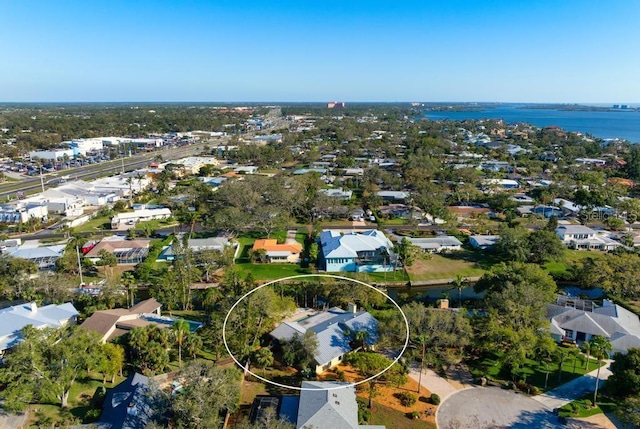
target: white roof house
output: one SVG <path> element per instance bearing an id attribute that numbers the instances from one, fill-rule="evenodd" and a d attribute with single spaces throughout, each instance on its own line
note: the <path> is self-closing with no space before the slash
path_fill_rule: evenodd
<path id="1" fill-rule="evenodd" d="M 420 238 L 406 237 L 409 242 L 414 245 L 419 247 L 428 252 L 438 253 L 444 251 L 450 251 L 461 250 L 462 244 L 456 237 L 452 236 L 438 236 L 440 237 Z"/>
<path id="2" fill-rule="evenodd" d="M 348 271 L 390 271 L 397 256 L 393 252 L 393 245 L 387 237 L 381 231 L 373 230 L 343 234 L 335 230 L 325 230 L 320 234 L 321 254 L 321 265 L 327 272 Z"/>
<path id="3" fill-rule="evenodd" d="M 487 249 L 493 247 L 500 237 L 499 235 L 473 235 L 469 237 L 469 243 L 472 247 L 480 249 Z"/>
<path id="4" fill-rule="evenodd" d="M 133 212 L 126 212 L 118 214 L 111 219 L 111 229 L 119 229 L 134 225 L 139 222 L 140 222 L 158 219 L 165 219 L 170 217 L 172 213 L 169 208 L 159 208 L 155 209 L 148 209 L 136 210 Z"/>
<path id="5" fill-rule="evenodd" d="M 345 354 L 353 351 L 349 345 L 349 340 L 344 333 L 345 329 L 354 332 L 365 330 L 369 335 L 365 342 L 370 346 L 377 342 L 377 320 L 367 311 L 356 312 L 354 307 L 350 312 L 334 307 L 326 311 L 297 322 L 284 322 L 277 326 L 270 334 L 274 338 L 281 341 L 287 341 L 297 336 L 301 338 L 307 331 L 315 332 L 318 343 L 314 356 L 316 364 L 316 372 L 319 374 L 341 362 Z"/>
<path id="6" fill-rule="evenodd" d="M 30 303 L 17 305 L 0 310 L 0 353 L 16 345 L 22 338 L 20 332 L 26 326 L 31 325 L 37 328 L 45 328 L 49 327 L 54 328 L 66 326 L 68 324 L 76 322 L 79 313 L 71 303 L 67 303 L 59 305 L 52 304 L 42 307 L 38 307 L 36 303 Z"/>
<path id="7" fill-rule="evenodd" d="M 304 381 L 301 386 L 304 390 L 300 394 L 296 425 L 296 429 L 309 428 L 361 429 L 367 428 L 372 429 L 385 429 L 385 426 L 377 425 L 378 426 L 358 425 L 358 406 L 356 400 L 355 387 L 347 383 L 327 381 L 323 382 L 317 381 Z"/>
<path id="8" fill-rule="evenodd" d="M 629 348 L 640 347 L 640 320 L 637 315 L 622 307 L 605 299 L 601 307 L 596 306 L 593 302 L 559 297 L 556 302 L 548 307 L 547 314 L 551 324 L 551 332 L 556 340 L 567 339 L 580 344 L 585 341 L 590 341 L 593 336 L 597 335 L 605 337 L 611 341 L 613 353 L 617 352 L 626 353 Z"/>
<path id="9" fill-rule="evenodd" d="M 1 252 L 12 257 L 29 260 L 37 264 L 39 269 L 50 269 L 54 267 L 56 262 L 63 255 L 66 245 L 59 245 L 40 247 L 30 244 L 24 244 L 14 247 L 9 247 Z"/>
<path id="10" fill-rule="evenodd" d="M 573 249 L 580 249 L 587 250 L 591 249 L 600 250 L 612 250 L 623 245 L 608 236 L 608 232 L 602 231 L 597 231 L 582 225 L 562 225 L 555 229 L 556 235 L 569 247 Z"/>

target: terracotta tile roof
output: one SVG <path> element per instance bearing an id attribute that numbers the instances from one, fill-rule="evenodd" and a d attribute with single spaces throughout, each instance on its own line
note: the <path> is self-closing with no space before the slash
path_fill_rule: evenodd
<path id="1" fill-rule="evenodd" d="M 253 248 L 254 252 L 256 250 L 263 249 L 269 252 L 282 251 L 287 251 L 293 253 L 300 253 L 302 250 L 302 245 L 299 243 L 292 243 L 278 244 L 276 239 L 259 239 L 254 242 Z"/>
<path id="2" fill-rule="evenodd" d="M 98 257 L 98 253 L 103 249 L 110 253 L 115 252 L 113 251 L 118 249 L 141 248 L 148 248 L 150 244 L 150 240 L 121 240 L 115 241 L 103 240 L 98 243 L 86 254 L 84 256 L 89 258 L 94 257 Z"/>

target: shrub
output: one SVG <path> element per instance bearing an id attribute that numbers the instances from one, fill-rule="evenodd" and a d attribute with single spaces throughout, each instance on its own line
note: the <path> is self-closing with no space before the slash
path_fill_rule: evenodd
<path id="1" fill-rule="evenodd" d="M 417 397 L 415 394 L 408 392 L 403 392 L 398 394 L 398 398 L 403 406 L 408 407 L 413 406 L 417 401 Z"/>
<path id="2" fill-rule="evenodd" d="M 339 369 L 336 373 L 336 376 L 337 380 L 342 381 L 346 381 L 346 375 L 344 371 L 340 370 Z"/>
<path id="3" fill-rule="evenodd" d="M 418 419 L 420 416 L 419 412 L 415 411 L 412 411 L 410 415 L 412 419 Z"/>
<path id="4" fill-rule="evenodd" d="M 430 399 L 431 403 L 435 405 L 439 405 L 441 400 L 440 399 L 439 395 L 435 393 L 432 393 L 430 397 Z"/>

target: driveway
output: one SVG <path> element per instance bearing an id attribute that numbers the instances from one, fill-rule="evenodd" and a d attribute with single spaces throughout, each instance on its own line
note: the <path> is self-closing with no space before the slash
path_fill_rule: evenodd
<path id="1" fill-rule="evenodd" d="M 11 429 L 22 428 L 25 424 L 28 416 L 28 412 L 21 414 L 13 414 L 7 413 L 2 409 L 0 403 L 0 429 Z"/>
<path id="2" fill-rule="evenodd" d="M 442 402 L 437 411 L 436 420 L 439 429 L 460 429 L 471 428 L 475 429 L 492 428 L 542 428 L 546 429 L 557 428 L 559 424 L 557 416 L 553 415 L 549 409 L 539 402 L 521 394 L 495 387 L 477 387 L 457 391 L 449 396 L 446 400 Z"/>

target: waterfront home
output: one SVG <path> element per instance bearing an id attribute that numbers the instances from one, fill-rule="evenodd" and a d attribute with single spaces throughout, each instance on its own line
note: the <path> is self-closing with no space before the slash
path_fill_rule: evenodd
<path id="1" fill-rule="evenodd" d="M 359 233 L 353 232 L 344 234 L 334 230 L 325 230 L 320 235 L 320 242 L 321 250 L 319 256 L 319 268 L 327 272 L 337 272 L 341 271 L 358 272 L 392 271 L 396 263 L 396 256 L 393 250 L 393 245 L 387 237 L 381 231 L 371 230 Z"/>
<path id="2" fill-rule="evenodd" d="M 572 341 L 579 345 L 597 335 L 607 338 L 612 344 L 612 352 L 626 353 L 629 348 L 640 348 L 640 321 L 637 315 L 624 308 L 605 299 L 601 307 L 588 300 L 576 299 L 564 296 L 559 296 L 554 304 L 548 306 L 547 313 L 550 323 L 550 331 L 553 338 L 557 341 Z"/>

